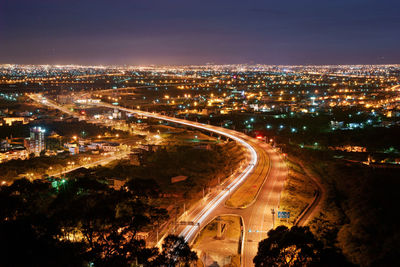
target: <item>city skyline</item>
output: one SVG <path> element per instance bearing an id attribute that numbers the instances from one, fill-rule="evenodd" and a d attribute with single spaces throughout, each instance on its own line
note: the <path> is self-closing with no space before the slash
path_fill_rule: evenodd
<path id="1" fill-rule="evenodd" d="M 141 2 L 119 0 L 112 3 L 105 1 L 34 1 L 18 0 L 16 1 L 4 1 L 0 6 L 0 63 L 39 64 L 81 64 L 85 65 L 100 64 L 137 65 L 162 64 L 181 65 L 214 63 L 215 64 L 285 64 L 290 65 L 307 64 L 392 64 L 400 62 L 400 53 L 397 48 L 400 43 L 400 36 L 396 34 L 400 21 L 397 13 L 400 3 L 392 0 L 378 1 L 373 0 L 363 1 L 312 1 L 256 2 L 246 3 L 239 1 L 198 2 L 174 1 L 170 2 L 158 1 Z"/>
<path id="2" fill-rule="evenodd" d="M 312 0 L 248 1 L 230 0 L 204 1 L 164 0 L 0 0 L 0 266 L 67 266 L 100 267 L 106 266 L 181 267 L 239 266 L 244 267 L 285 266 L 358 266 L 399 266 L 400 240 L 397 211 L 400 201 L 400 45 L 400 0 Z"/>

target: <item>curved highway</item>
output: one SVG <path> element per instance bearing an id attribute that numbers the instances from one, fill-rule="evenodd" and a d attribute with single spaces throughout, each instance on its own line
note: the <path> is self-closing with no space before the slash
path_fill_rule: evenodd
<path id="1" fill-rule="evenodd" d="M 277 210 L 287 173 L 287 168 L 280 154 L 270 146 L 256 139 L 239 132 L 232 130 L 177 118 L 170 117 L 154 113 L 131 109 L 102 102 L 93 105 L 117 109 L 142 116 L 154 118 L 188 126 L 195 128 L 212 132 L 229 138 L 236 141 L 245 147 L 247 151 L 248 162 L 247 166 L 242 167 L 239 171 L 218 188 L 214 189 L 195 205 L 178 219 L 178 221 L 185 222 L 191 222 L 179 226 L 176 230 L 180 235 L 184 236 L 186 241 L 192 242 L 203 226 L 210 222 L 214 217 L 224 214 L 236 214 L 242 217 L 244 221 L 242 251 L 242 266 L 253 266 L 253 259 L 257 252 L 258 242 L 267 237 L 267 232 L 274 226 L 271 209 Z M 225 206 L 225 202 L 229 197 L 250 175 L 256 175 L 262 178 L 263 182 L 254 201 L 244 208 L 230 208 Z M 38 95 L 29 95 L 32 99 L 41 103 L 57 109 L 64 110 L 61 106 Z"/>
<path id="2" fill-rule="evenodd" d="M 239 175 L 227 183 L 223 189 L 208 195 L 208 201 L 206 201 L 206 205 L 198 205 L 203 206 L 195 215 L 189 218 L 194 225 L 188 225 L 182 230 L 181 235 L 185 237 L 186 241 L 191 241 L 197 232 L 200 226 L 208 219 L 210 214 L 219 206 L 224 204 L 231 192 L 233 192 L 252 172 L 258 162 L 258 155 L 253 145 L 245 141 L 241 136 L 242 134 L 235 131 L 210 125 L 189 121 L 182 119 L 169 117 L 164 115 L 126 108 L 105 103 L 99 103 L 100 106 L 112 108 L 131 113 L 137 114 L 141 116 L 149 117 L 180 124 L 189 126 L 195 128 L 204 130 L 224 136 L 236 141 L 245 147 L 249 154 L 249 163 Z"/>
<path id="3" fill-rule="evenodd" d="M 212 132 L 232 139 L 243 145 L 247 149 L 249 156 L 249 162 L 247 166 L 242 169 L 240 173 L 225 183 L 222 188 L 216 189 L 212 191 L 202 200 L 190 210 L 179 218 L 179 221 L 190 222 L 190 225 L 183 225 L 177 228 L 177 232 L 184 236 L 186 241 L 192 242 L 203 226 L 207 225 L 211 220 L 217 216 L 224 214 L 236 214 L 242 217 L 244 222 L 242 251 L 242 266 L 253 266 L 253 259 L 257 252 L 259 242 L 267 237 L 267 233 L 274 225 L 272 211 L 273 208 L 276 214 L 279 206 L 280 197 L 287 176 L 288 170 L 282 156 L 269 145 L 256 139 L 239 132 L 233 130 L 166 116 L 158 114 L 116 106 L 104 103 L 98 103 L 104 107 L 115 108 L 127 112 L 180 124 Z M 245 208 L 229 208 L 224 205 L 230 194 L 236 190 L 250 175 L 258 175 L 263 177 L 263 182 L 254 201 Z"/>

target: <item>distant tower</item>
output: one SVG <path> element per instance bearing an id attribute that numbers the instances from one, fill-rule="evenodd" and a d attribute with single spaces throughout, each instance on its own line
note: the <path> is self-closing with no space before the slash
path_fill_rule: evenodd
<path id="1" fill-rule="evenodd" d="M 35 156 L 39 156 L 41 151 L 45 150 L 45 146 L 44 137 L 45 130 L 40 127 L 32 127 L 34 128 L 30 128 L 30 139 L 29 152 L 35 154 Z"/>
<path id="2" fill-rule="evenodd" d="M 316 97 L 312 96 L 314 97 L 310 97 L 311 101 L 311 105 L 314 106 L 316 105 L 316 101 L 315 103 Z"/>

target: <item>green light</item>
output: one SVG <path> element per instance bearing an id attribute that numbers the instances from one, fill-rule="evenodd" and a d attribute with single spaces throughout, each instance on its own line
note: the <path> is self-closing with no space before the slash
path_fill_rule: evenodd
<path id="1" fill-rule="evenodd" d="M 58 182 L 57 181 L 53 181 L 51 184 L 53 188 L 57 188 L 58 186 Z"/>

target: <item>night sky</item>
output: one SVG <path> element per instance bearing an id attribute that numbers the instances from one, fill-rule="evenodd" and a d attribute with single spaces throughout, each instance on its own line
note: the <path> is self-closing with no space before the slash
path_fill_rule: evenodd
<path id="1" fill-rule="evenodd" d="M 0 0 L 0 63 L 44 64 L 166 64 L 242 63 L 285 64 L 369 64 L 400 63 L 400 0 L 260 0 L 254 1 L 218 0 L 20 0 Z"/>

